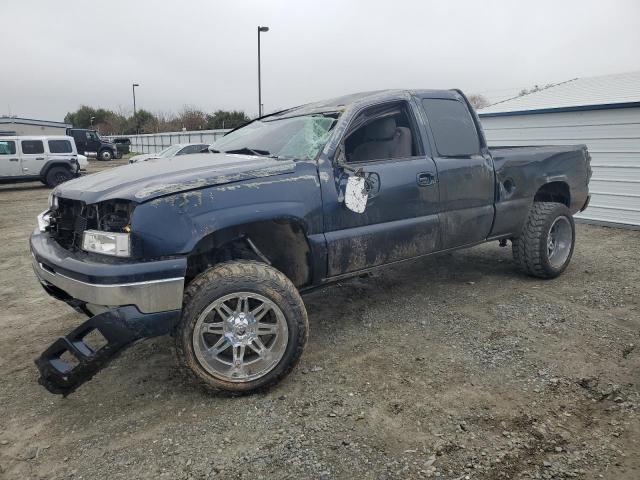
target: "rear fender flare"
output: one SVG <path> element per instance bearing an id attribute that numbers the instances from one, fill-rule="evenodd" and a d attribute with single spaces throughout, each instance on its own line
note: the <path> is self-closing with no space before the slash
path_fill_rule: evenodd
<path id="1" fill-rule="evenodd" d="M 72 159 L 66 160 L 57 159 L 55 160 L 50 160 L 45 163 L 42 168 L 40 172 L 40 176 L 44 178 L 47 174 L 50 169 L 56 166 L 61 166 L 67 168 L 69 168 L 72 173 L 76 174 L 79 169 L 79 165 L 76 160 L 70 160 Z"/>

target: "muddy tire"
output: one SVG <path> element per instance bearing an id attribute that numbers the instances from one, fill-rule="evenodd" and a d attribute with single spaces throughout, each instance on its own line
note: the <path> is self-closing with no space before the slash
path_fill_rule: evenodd
<path id="1" fill-rule="evenodd" d="M 575 225 L 569 209 L 563 204 L 552 202 L 536 202 L 532 206 L 519 237 L 512 239 L 512 249 L 514 260 L 521 270 L 530 275 L 541 278 L 554 278 L 560 275 L 567 267 L 573 254 L 575 239 Z"/>
<path id="2" fill-rule="evenodd" d="M 69 169 L 65 167 L 61 166 L 55 166 L 50 168 L 45 177 L 44 182 L 48 187 L 53 188 L 73 178 L 73 175 Z"/>
<path id="3" fill-rule="evenodd" d="M 209 391 L 216 392 L 248 393 L 268 388 L 278 382 L 291 372 L 301 357 L 308 335 L 308 321 L 305 306 L 295 286 L 283 273 L 263 263 L 251 261 L 230 261 L 212 267 L 195 278 L 185 290 L 182 317 L 177 330 L 175 340 L 177 357 L 186 374 L 195 379 Z"/>

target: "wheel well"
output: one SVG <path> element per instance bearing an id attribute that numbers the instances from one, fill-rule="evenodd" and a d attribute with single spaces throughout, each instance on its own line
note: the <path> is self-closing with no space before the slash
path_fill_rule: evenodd
<path id="1" fill-rule="evenodd" d="M 64 162 L 57 162 L 53 163 L 49 163 L 44 166 L 41 172 L 41 176 L 44 177 L 48 174 L 51 169 L 57 167 L 61 167 L 65 168 L 70 171 L 71 171 L 71 167 L 68 163 Z"/>
<path id="2" fill-rule="evenodd" d="M 275 268 L 282 272 L 298 287 L 308 284 L 311 280 L 311 252 L 303 227 L 299 222 L 289 219 L 255 222 L 227 228 L 213 233 L 201 239 L 189 255 L 188 259 L 186 279 L 187 283 L 196 276 L 208 268 L 220 262 L 237 259 L 250 259 L 269 263 Z"/>
<path id="3" fill-rule="evenodd" d="M 569 207 L 571 199 L 569 186 L 566 182 L 551 182 L 543 185 L 539 188 L 534 197 L 534 202 L 556 202 L 561 203 Z"/>

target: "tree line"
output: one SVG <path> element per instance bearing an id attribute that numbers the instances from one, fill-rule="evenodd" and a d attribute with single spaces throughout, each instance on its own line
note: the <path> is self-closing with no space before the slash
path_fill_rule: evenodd
<path id="1" fill-rule="evenodd" d="M 198 109 L 186 106 L 179 113 L 152 113 L 143 109 L 137 110 L 135 114 L 127 115 L 125 113 L 83 105 L 77 110 L 66 114 L 64 118 L 65 123 L 69 123 L 78 128 L 95 128 L 101 135 L 115 135 L 145 133 L 159 133 L 185 130 L 190 131 L 197 130 L 224 129 L 235 128 L 251 120 L 243 111 L 235 111 L 218 110 L 212 113 L 206 113 Z"/>

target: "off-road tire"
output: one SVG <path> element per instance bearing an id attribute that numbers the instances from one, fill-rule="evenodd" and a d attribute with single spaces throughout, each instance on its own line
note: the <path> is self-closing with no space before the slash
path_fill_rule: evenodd
<path id="1" fill-rule="evenodd" d="M 529 212 L 519 237 L 512 239 L 512 250 L 514 260 L 521 270 L 532 276 L 549 279 L 559 276 L 566 268 L 571 260 L 575 243 L 575 226 L 573 218 L 569 210 L 564 204 L 552 202 L 535 202 Z M 567 258 L 561 266 L 554 268 L 548 260 L 547 240 L 550 229 L 556 219 L 561 216 L 566 217 L 570 223 L 572 236 L 570 250 Z"/>
<path id="2" fill-rule="evenodd" d="M 109 161 L 113 159 L 113 155 L 111 151 L 108 149 L 104 149 L 100 151 L 98 155 L 98 159 L 102 161 Z"/>
<path id="3" fill-rule="evenodd" d="M 187 287 L 184 294 L 182 316 L 175 335 L 175 342 L 177 359 L 185 374 L 199 382 L 208 392 L 219 393 L 245 394 L 267 389 L 277 383 L 290 373 L 298 362 L 306 344 L 308 336 L 308 319 L 304 304 L 295 286 L 283 273 L 263 263 L 252 261 L 240 260 L 221 263 L 200 274 Z M 263 376 L 248 382 L 229 382 L 212 376 L 200 363 L 195 354 L 192 341 L 193 331 L 199 315 L 209 304 L 226 295 L 237 292 L 252 292 L 266 297 L 277 305 L 284 314 L 288 329 L 288 341 L 285 352 L 278 364 Z"/>
<path id="4" fill-rule="evenodd" d="M 54 166 L 48 170 L 45 176 L 44 182 L 48 187 L 53 188 L 73 178 L 73 175 L 69 168 L 61 166 Z"/>

